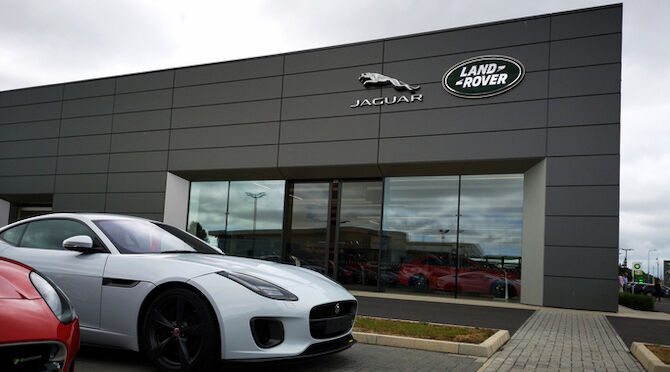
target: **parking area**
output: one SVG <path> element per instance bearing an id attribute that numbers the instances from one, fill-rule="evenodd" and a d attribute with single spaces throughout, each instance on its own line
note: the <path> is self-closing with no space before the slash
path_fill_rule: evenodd
<path id="1" fill-rule="evenodd" d="M 314 359 L 288 363 L 286 362 L 267 364 L 255 364 L 251 366 L 227 366 L 226 371 L 236 371 L 245 372 L 270 370 L 279 372 L 284 371 L 306 370 L 313 371 L 410 371 L 454 371 L 473 372 L 478 370 L 487 359 L 426 351 L 403 349 L 373 345 L 357 344 L 349 349 L 340 353 Z M 77 371 L 84 372 L 95 371 L 118 372 L 141 372 L 156 371 L 142 357 L 139 353 L 126 351 L 83 346 L 76 360 Z"/>

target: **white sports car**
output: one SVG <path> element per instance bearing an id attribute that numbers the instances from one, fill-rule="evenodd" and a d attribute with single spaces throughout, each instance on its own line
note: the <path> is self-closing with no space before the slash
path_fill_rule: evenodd
<path id="1" fill-rule="evenodd" d="M 355 298 L 339 284 L 311 270 L 272 262 L 224 255 L 220 250 L 177 228 L 158 222 L 132 217 L 102 214 L 50 214 L 23 220 L 0 229 L 0 255 L 32 266 L 48 276 L 62 288 L 74 304 L 80 319 L 82 343 L 110 346 L 144 352 L 154 365 L 163 370 L 204 370 L 223 360 L 252 361 L 315 356 L 344 350 L 355 343 L 351 335 L 357 304 Z"/>

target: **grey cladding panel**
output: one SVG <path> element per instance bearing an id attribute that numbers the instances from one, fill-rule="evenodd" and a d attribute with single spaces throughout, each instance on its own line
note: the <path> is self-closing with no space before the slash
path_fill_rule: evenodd
<path id="1" fill-rule="evenodd" d="M 47 176 L 20 176 L 0 177 L 0 194 L 52 194 L 54 186 L 54 175 L 49 175 Z"/>
<path id="2" fill-rule="evenodd" d="M 547 165 L 547 186 L 568 186 L 572 185 L 576 186 L 599 185 L 619 185 L 619 155 L 606 155 L 604 156 L 587 156 L 548 158 Z"/>
<path id="3" fill-rule="evenodd" d="M 572 247 L 559 247 L 547 246 L 545 249 L 544 273 L 549 276 L 564 277 L 576 277 L 602 279 L 613 279 L 617 277 L 618 273 L 617 267 L 618 253 L 618 249 L 614 248 L 594 248 Z"/>
<path id="4" fill-rule="evenodd" d="M 58 140 L 54 138 L 52 139 L 45 139 L 21 141 L 4 142 L 0 142 L 0 158 L 13 158 L 34 157 L 57 156 L 57 150 Z"/>
<path id="5" fill-rule="evenodd" d="M 126 93 L 138 91 L 172 88 L 174 76 L 174 70 L 164 70 L 166 71 L 161 71 L 138 74 L 119 77 L 117 79 L 116 93 Z"/>
<path id="6" fill-rule="evenodd" d="M 10 91 L 0 92 L 0 107 L 7 106 L 31 104 L 45 102 L 57 101 L 62 99 L 62 94 L 63 90 L 62 85 L 53 85 L 51 86 L 39 87 L 16 90 Z"/>
<path id="7" fill-rule="evenodd" d="M 616 292 L 617 294 L 618 282 L 616 279 L 592 279 L 545 276 L 544 283 L 544 306 L 591 310 L 616 312 L 618 308 Z"/>
<path id="8" fill-rule="evenodd" d="M 621 63 L 621 34 L 612 34 L 606 35 L 557 41 L 552 42 L 551 47 L 551 53 L 550 66 L 552 69 L 591 65 L 598 64 L 617 63 Z"/>
<path id="9" fill-rule="evenodd" d="M 621 64 L 609 64 L 603 65 L 555 70 L 550 71 L 550 77 L 549 98 L 596 94 L 619 93 L 621 80 Z"/>
<path id="10" fill-rule="evenodd" d="M 549 43 L 538 43 L 540 44 L 527 45 L 483 51 L 472 52 L 443 56 L 418 59 L 414 59 L 406 61 L 392 62 L 384 64 L 384 74 L 390 76 L 397 78 L 402 81 L 413 84 L 436 82 L 440 82 L 446 72 L 453 66 L 469 58 L 489 54 L 505 55 L 518 59 L 524 66 L 527 72 L 532 72 L 540 70 L 546 70 L 548 67 Z"/>
<path id="11" fill-rule="evenodd" d="M 285 62 L 285 72 L 288 74 L 349 66 L 364 65 L 368 64 L 381 63 L 382 59 L 382 42 L 371 43 L 331 48 L 321 50 L 302 52 L 287 55 Z"/>
<path id="12" fill-rule="evenodd" d="M 174 92 L 174 107 L 194 106 L 215 104 L 269 99 L 281 97 L 281 91 L 282 77 L 270 77 L 264 78 L 240 81 L 176 88 Z"/>
<path id="13" fill-rule="evenodd" d="M 0 124 L 6 124 L 32 121 L 36 121 L 56 119 L 60 119 L 61 106 L 61 102 L 53 102 L 51 103 L 44 103 L 0 108 Z"/>
<path id="14" fill-rule="evenodd" d="M 371 106 L 352 108 L 349 106 L 355 104 L 357 100 L 370 99 L 381 96 L 381 89 L 370 89 L 353 92 L 320 95 L 290 98 L 284 98 L 282 106 L 282 120 L 303 119 L 309 118 L 367 114 L 379 112 L 379 107 Z"/>
<path id="15" fill-rule="evenodd" d="M 103 212 L 105 204 L 105 193 L 94 193 L 86 194 L 88 193 L 76 194 L 57 194 L 54 195 L 53 204 L 53 212 Z"/>
<path id="16" fill-rule="evenodd" d="M 349 116 L 345 117 L 314 119 L 310 119 L 291 121 L 283 121 L 281 124 L 281 133 L 280 137 L 281 143 L 348 140 L 375 138 L 378 136 L 379 123 L 379 116 L 374 115 Z"/>
<path id="17" fill-rule="evenodd" d="M 173 130 L 170 149 L 185 149 L 215 147 L 244 146 L 259 145 L 276 144 L 278 140 L 279 126 L 278 122 L 271 123 L 246 124 Z"/>
<path id="18" fill-rule="evenodd" d="M 49 175 L 54 174 L 56 167 L 56 157 L 45 157 L 41 158 L 6 159 L 0 161 L 0 176 L 13 176 L 36 175 Z"/>
<path id="19" fill-rule="evenodd" d="M 609 125 L 603 125 L 580 127 L 572 127 L 550 128 L 548 132 L 548 156 L 575 155 L 619 154 L 619 135 L 620 129 L 619 124 L 611 124 Z"/>
<path id="20" fill-rule="evenodd" d="M 107 79 L 92 80 L 72 83 L 64 84 L 64 99 L 68 99 L 112 95 L 115 93 L 115 78 L 105 78 Z"/>
<path id="21" fill-rule="evenodd" d="M 549 40 L 549 17 L 543 17 L 520 21 L 516 21 L 484 26 L 477 26 L 462 29 L 394 39 L 386 41 L 384 51 L 384 60 L 389 61 L 463 52 L 477 50 L 489 49 L 517 45 L 543 42 Z"/>
<path id="22" fill-rule="evenodd" d="M 167 158 L 167 151 L 157 151 L 155 152 L 127 153 L 111 154 L 110 159 L 109 172 L 129 172 L 162 171 L 166 170 Z"/>
<path id="23" fill-rule="evenodd" d="M 118 213 L 126 213 L 130 212 L 143 213 L 162 213 L 164 206 L 164 193 L 112 193 L 107 195 L 105 212 Z"/>
<path id="24" fill-rule="evenodd" d="M 583 125 L 594 124 L 619 123 L 620 119 L 620 94 L 610 94 L 606 95 L 553 99 L 549 100 L 548 113 L 549 126 Z"/>
<path id="25" fill-rule="evenodd" d="M 180 128 L 247 123 L 273 121 L 278 121 L 280 117 L 280 100 L 263 101 L 229 104 L 173 109 L 172 122 L 172 128 Z"/>
<path id="26" fill-rule="evenodd" d="M 106 191 L 107 179 L 107 174 L 79 174 L 77 175 L 60 175 L 56 176 L 55 193 L 103 193 Z"/>
<path id="27" fill-rule="evenodd" d="M 85 116 L 98 115 L 111 114 L 113 110 L 114 96 L 105 96 L 103 97 L 99 97 L 80 99 L 76 100 L 64 101 L 63 106 L 63 117 L 70 117 Z"/>
<path id="28" fill-rule="evenodd" d="M 547 97 L 547 84 L 548 74 L 546 71 L 538 72 L 528 73 L 520 84 L 504 94 L 486 98 L 474 99 L 467 99 L 454 96 L 448 93 L 443 87 L 441 83 L 432 83 L 422 85 L 421 89 L 415 93 L 419 94 L 423 94 L 423 102 L 417 102 L 409 104 L 404 103 L 382 106 L 382 112 L 391 112 L 408 110 L 462 106 L 466 106 L 508 102 L 514 101 L 533 100 L 543 99 Z M 391 88 L 383 88 L 383 95 L 388 96 L 399 95 L 396 91 Z"/>
<path id="29" fill-rule="evenodd" d="M 112 135 L 111 152 L 124 152 L 143 151 L 166 150 L 168 149 L 170 133 L 167 129 L 162 131 L 149 131 L 126 133 L 118 133 Z"/>
<path id="30" fill-rule="evenodd" d="M 71 155 L 94 154 L 108 153 L 110 146 L 110 135 L 94 135 L 92 136 L 70 137 L 61 137 L 59 141 L 58 150 L 59 155 Z"/>
<path id="31" fill-rule="evenodd" d="M 306 73 L 292 75 L 288 75 L 284 78 L 283 91 L 283 97 L 304 95 L 319 94 L 356 90 L 360 90 L 364 88 L 358 78 L 362 72 L 381 72 L 382 68 L 381 64 L 376 64 L 350 68 Z"/>
<path id="32" fill-rule="evenodd" d="M 298 144 L 290 144 L 280 145 L 279 152 L 279 167 L 328 166 L 346 165 L 375 164 L 377 160 L 377 139 L 373 140 L 345 141 Z"/>
<path id="33" fill-rule="evenodd" d="M 379 163 L 436 162 L 471 160 L 525 158 L 536 158 L 545 156 L 545 130 L 541 129 L 531 130 L 498 132 L 412 137 L 388 139 L 381 139 L 379 159 Z"/>
<path id="34" fill-rule="evenodd" d="M 160 110 L 156 111 L 152 111 L 131 113 L 119 114 L 114 115 L 113 133 L 126 132 L 166 129 L 170 128 L 170 122 L 171 114 L 170 110 Z"/>
<path id="35" fill-rule="evenodd" d="M 180 86 L 202 84 L 245 79 L 281 75 L 282 73 L 283 56 L 275 56 L 271 57 L 267 57 L 236 61 L 176 69 L 175 86 Z"/>
<path id="36" fill-rule="evenodd" d="M 75 118 L 63 119 L 61 122 L 60 136 L 71 136 L 84 135 L 103 134 L 107 134 L 111 132 L 112 124 L 112 115 L 105 115 L 103 116 L 99 116 Z"/>
<path id="37" fill-rule="evenodd" d="M 113 173 L 109 174 L 107 191 L 111 193 L 116 192 L 165 192 L 166 182 L 166 172 L 135 172 L 133 173 Z"/>
<path id="38" fill-rule="evenodd" d="M 618 247 L 618 234 L 619 230 L 618 217 L 582 217 L 546 216 L 546 228 L 545 241 L 546 245 L 584 247 L 609 247 L 614 248 Z"/>
<path id="39" fill-rule="evenodd" d="M 619 212 L 619 186 L 567 186 L 563 187 L 546 187 L 546 215 L 581 216 L 618 216 Z"/>
<path id="40" fill-rule="evenodd" d="M 114 106 L 114 112 L 118 113 L 121 112 L 142 111 L 162 109 L 167 109 L 171 107 L 172 93 L 172 89 L 165 89 L 161 90 L 122 94 L 116 95 Z"/>
<path id="41" fill-rule="evenodd" d="M 98 155 L 63 156 L 58 158 L 58 165 L 57 174 L 70 174 L 93 173 L 106 173 L 108 168 L 109 156 L 108 154 L 102 154 Z"/>
<path id="42" fill-rule="evenodd" d="M 277 165 L 277 145 L 263 146 L 237 147 L 228 148 L 170 151 L 169 168 L 170 171 L 190 170 L 205 170 L 261 168 L 275 168 Z"/>
<path id="43" fill-rule="evenodd" d="M 567 14 L 555 15 L 551 17 L 551 36 L 552 40 L 569 38 L 610 33 L 620 33 L 622 29 L 622 7 L 619 5 L 615 7 L 591 10 Z"/>
<path id="44" fill-rule="evenodd" d="M 16 124 L 0 125 L 0 137 L 3 141 L 24 140 L 28 139 L 51 138 L 57 137 L 59 129 L 59 121 L 56 120 L 52 121 L 44 121 L 32 123 L 24 123 Z"/>
<path id="45" fill-rule="evenodd" d="M 460 133 L 517 129 L 544 128 L 546 120 L 546 101 L 529 101 L 489 105 L 459 107 L 430 110 L 383 113 L 381 119 L 381 137 L 392 137 Z"/>

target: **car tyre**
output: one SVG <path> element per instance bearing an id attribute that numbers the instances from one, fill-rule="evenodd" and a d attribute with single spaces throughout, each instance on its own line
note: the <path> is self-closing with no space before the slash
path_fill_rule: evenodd
<path id="1" fill-rule="evenodd" d="M 146 356 L 154 366 L 163 371 L 197 371 L 214 369 L 220 361 L 218 326 L 213 313 L 204 299 L 192 291 L 184 288 L 173 288 L 161 293 L 153 299 L 147 308 L 142 325 L 141 340 L 141 346 Z"/>
<path id="2" fill-rule="evenodd" d="M 421 274 L 415 274 L 415 275 L 411 277 L 408 284 L 415 289 L 421 291 L 427 291 L 429 287 L 429 283 L 428 278 Z"/>
<path id="3" fill-rule="evenodd" d="M 504 281 L 501 280 L 497 280 L 492 283 L 490 291 L 491 295 L 498 298 L 504 298 L 505 296 L 505 285 Z M 511 292 L 508 292 L 508 296 L 511 297 Z"/>

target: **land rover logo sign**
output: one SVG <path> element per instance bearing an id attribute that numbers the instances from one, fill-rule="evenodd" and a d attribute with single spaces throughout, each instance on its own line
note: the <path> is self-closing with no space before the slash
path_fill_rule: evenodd
<path id="1" fill-rule="evenodd" d="M 520 62 L 513 58 L 505 56 L 493 55 L 489 55 L 472 58 L 461 62 L 454 66 L 445 73 L 442 83 L 444 88 L 450 93 L 456 96 L 464 98 L 481 98 L 493 96 L 507 91 L 513 88 L 523 79 L 525 71 L 523 66 Z"/>

